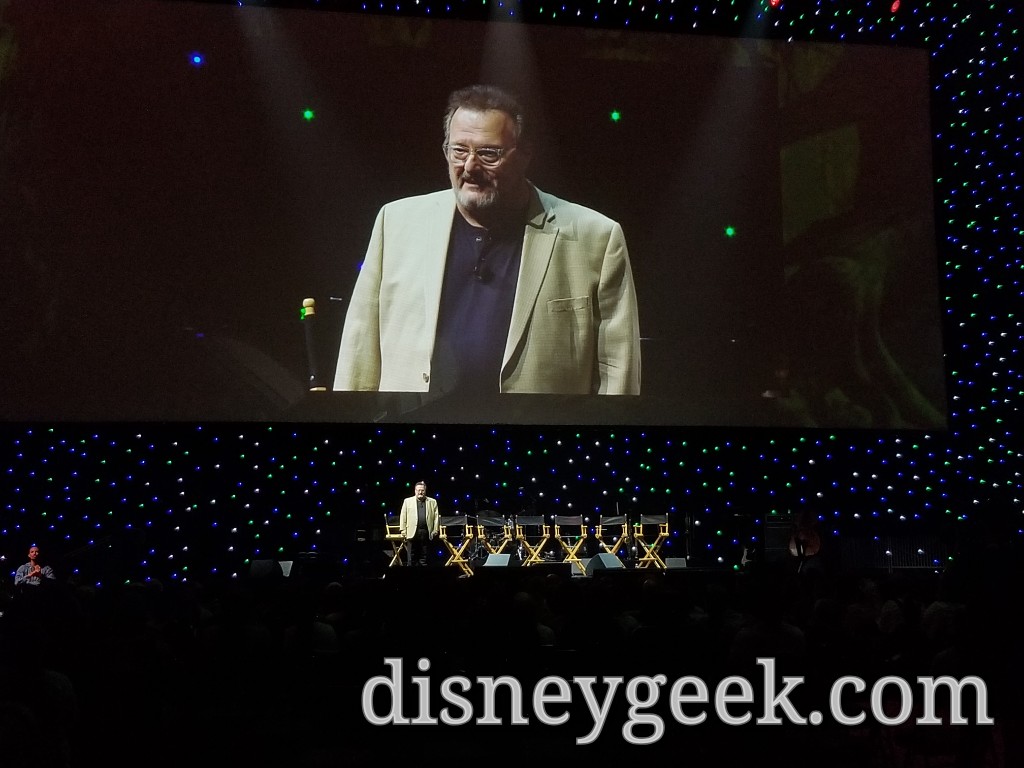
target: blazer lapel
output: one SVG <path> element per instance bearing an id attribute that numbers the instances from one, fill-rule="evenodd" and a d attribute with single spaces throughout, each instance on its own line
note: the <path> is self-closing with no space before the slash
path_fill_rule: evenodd
<path id="1" fill-rule="evenodd" d="M 421 228 L 416 234 L 418 242 L 411 244 L 413 251 L 424 254 L 424 258 L 419 262 L 415 279 L 420 279 L 423 293 L 424 329 L 428 335 L 425 340 L 429 345 L 435 337 L 451 230 L 455 208 L 455 193 L 449 190 L 447 194 L 437 195 L 437 202 L 423 222 Z M 430 254 L 439 254 L 441 258 L 430 258 Z"/>
<path id="2" fill-rule="evenodd" d="M 559 228 L 554 224 L 554 215 L 545 208 L 535 189 L 525 230 L 523 249 L 510 326 L 503 358 L 502 368 L 508 363 L 519 344 L 528 326 L 535 307 L 535 303 L 549 265 Z"/>

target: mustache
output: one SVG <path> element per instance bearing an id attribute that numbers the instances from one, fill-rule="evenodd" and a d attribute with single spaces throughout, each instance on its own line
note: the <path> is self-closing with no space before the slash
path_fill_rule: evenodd
<path id="1" fill-rule="evenodd" d="M 488 177 L 466 172 L 462 172 L 464 173 L 459 177 L 459 181 L 463 183 L 470 183 L 482 187 L 491 186 L 491 181 Z"/>

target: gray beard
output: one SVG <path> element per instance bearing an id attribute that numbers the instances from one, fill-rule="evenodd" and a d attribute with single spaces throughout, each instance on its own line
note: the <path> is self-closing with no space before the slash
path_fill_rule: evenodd
<path id="1" fill-rule="evenodd" d="M 457 191 L 457 199 L 460 205 L 468 211 L 489 209 L 495 207 L 500 199 L 497 190 L 492 189 L 480 194 L 469 194 L 462 190 Z"/>

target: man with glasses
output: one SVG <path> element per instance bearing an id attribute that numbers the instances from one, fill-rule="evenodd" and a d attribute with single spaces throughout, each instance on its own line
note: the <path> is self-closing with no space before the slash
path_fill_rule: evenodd
<path id="1" fill-rule="evenodd" d="M 407 544 L 408 565 L 413 566 L 427 566 L 431 560 L 429 550 L 431 543 L 438 535 L 440 530 L 438 504 L 435 499 L 426 495 L 427 487 L 425 481 L 420 480 L 414 485 L 414 495 L 403 500 L 400 514 L 399 525 Z"/>
<path id="2" fill-rule="evenodd" d="M 452 93 L 444 117 L 444 147 L 452 189 L 391 202 L 379 211 L 347 314 L 340 347 L 334 389 L 472 395 L 507 393 L 586 394 L 640 394 L 639 325 L 631 267 L 621 226 L 604 215 L 538 190 L 526 177 L 532 152 L 523 109 L 513 96 L 493 86 L 475 85 Z"/>

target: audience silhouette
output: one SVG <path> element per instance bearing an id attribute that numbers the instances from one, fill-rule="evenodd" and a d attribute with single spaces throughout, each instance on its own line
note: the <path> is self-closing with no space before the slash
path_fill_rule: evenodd
<path id="1" fill-rule="evenodd" d="M 778 675 L 803 675 L 807 683 L 792 699 L 801 711 L 826 710 L 830 682 L 845 674 L 872 681 L 886 675 L 981 675 L 988 685 L 989 711 L 997 725 L 953 728 L 879 724 L 869 715 L 857 728 L 826 721 L 818 727 L 729 727 L 717 721 L 713 707 L 701 728 L 676 725 L 661 705 L 667 733 L 656 747 L 632 747 L 621 738 L 626 706 L 612 712 L 598 744 L 604 756 L 627 756 L 642 748 L 684 759 L 691 765 L 726 765 L 765 757 L 766 751 L 811 755 L 816 763 L 829 766 L 902 765 L 944 754 L 952 765 L 1003 767 L 1021 764 L 1023 666 L 1013 640 L 1021 573 L 1017 555 L 1009 546 L 999 552 L 965 553 L 942 571 L 801 573 L 767 562 L 742 571 L 688 569 L 682 572 L 609 571 L 586 578 L 529 567 L 455 580 L 442 568 L 415 575 L 282 574 L 278 571 L 219 581 L 142 581 L 98 588 L 59 579 L 51 590 L 8 591 L 0 619 L 0 766 L 29 761 L 66 768 L 114 759 L 154 766 L 205 765 L 273 766 L 369 765 L 408 753 L 470 760 L 500 752 L 522 760 L 567 758 L 592 721 L 585 707 L 571 702 L 567 727 L 522 726 L 379 728 L 367 724 L 359 706 L 363 684 L 382 671 L 385 656 L 403 658 L 407 676 L 416 674 L 417 659 L 430 659 L 430 678 L 514 675 L 528 693 L 541 677 L 665 675 L 669 682 L 688 674 L 711 684 L 730 674 L 761 680 L 757 659 L 772 657 Z M 850 694 L 844 701 L 849 710 L 868 709 L 868 696 Z M 415 707 L 417 693 L 410 684 L 404 706 Z"/>

